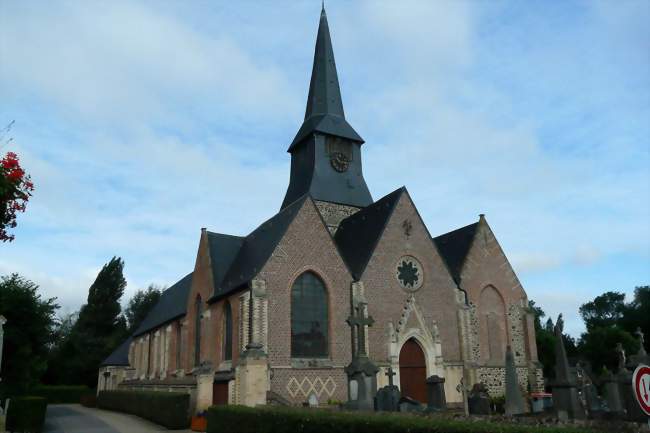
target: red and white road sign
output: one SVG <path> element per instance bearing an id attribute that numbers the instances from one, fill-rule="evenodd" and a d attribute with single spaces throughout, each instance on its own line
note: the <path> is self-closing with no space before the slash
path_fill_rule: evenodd
<path id="1" fill-rule="evenodd" d="M 634 391 L 634 393 L 638 403 L 645 414 L 650 416 L 650 367 L 645 365 L 639 365 L 634 371 L 632 379 L 632 384 Z"/>

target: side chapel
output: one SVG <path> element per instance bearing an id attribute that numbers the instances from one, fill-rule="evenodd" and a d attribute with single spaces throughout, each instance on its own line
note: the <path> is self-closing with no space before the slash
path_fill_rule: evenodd
<path id="1" fill-rule="evenodd" d="M 538 361 L 533 321 L 524 290 L 483 214 L 476 222 L 432 238 L 405 186 L 377 200 L 372 198 L 361 171 L 364 140 L 345 119 L 326 13 L 321 12 L 305 118 L 288 150 L 291 156 L 290 180 L 280 211 L 244 237 L 201 229 L 195 268 L 164 292 L 160 300 L 134 334 L 103 362 L 99 372 L 98 389 L 143 389 L 190 393 L 194 411 L 216 404 L 301 404 L 314 395 L 320 404 L 349 401 L 350 387 L 345 369 L 351 362 L 360 333 L 349 326 L 348 318 L 361 311 L 371 326 L 363 325 L 365 352 L 377 368 L 376 381 L 379 387 L 388 384 L 387 372 L 390 366 L 396 375 L 393 379 L 403 394 L 426 403 L 425 380 L 434 374 L 445 378 L 445 391 L 448 403 L 461 403 L 462 395 L 457 388 L 462 379 L 466 387 L 483 381 L 493 396 L 504 395 L 505 347 L 512 346 L 521 387 L 538 391 L 543 385 L 542 370 Z"/>

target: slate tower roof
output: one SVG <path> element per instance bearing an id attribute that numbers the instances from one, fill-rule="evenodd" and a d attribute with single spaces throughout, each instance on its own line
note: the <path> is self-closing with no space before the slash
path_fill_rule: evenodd
<path id="1" fill-rule="evenodd" d="M 346 120 L 344 112 L 327 17 L 323 7 L 321 13 L 314 55 L 313 65 L 304 121 L 288 150 L 292 157 L 290 182 L 282 207 L 283 208 L 308 193 L 316 200 L 326 201 L 363 207 L 373 202 L 362 174 L 360 146 L 364 141 Z"/>

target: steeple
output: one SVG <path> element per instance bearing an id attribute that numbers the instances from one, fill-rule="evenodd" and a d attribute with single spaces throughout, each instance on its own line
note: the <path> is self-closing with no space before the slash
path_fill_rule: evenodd
<path id="1" fill-rule="evenodd" d="M 313 65 L 304 121 L 288 150 L 289 152 L 313 132 L 319 132 L 346 138 L 361 143 L 365 142 L 348 123 L 345 118 L 337 72 L 326 13 L 323 4 L 317 36 Z"/>
<path id="2" fill-rule="evenodd" d="M 288 150 L 291 155 L 291 171 L 289 185 L 282 206 L 284 208 L 307 193 L 316 200 L 363 208 L 373 202 L 362 173 L 361 154 L 361 145 L 364 141 L 345 120 L 343 106 L 326 13 L 323 6 L 321 12 L 314 56 L 314 60 L 304 121 Z"/>

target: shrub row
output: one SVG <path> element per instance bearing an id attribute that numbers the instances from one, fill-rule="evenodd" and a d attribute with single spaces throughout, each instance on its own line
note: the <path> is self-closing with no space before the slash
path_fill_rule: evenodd
<path id="1" fill-rule="evenodd" d="M 329 433 L 333 432 L 346 433 L 516 433 L 585 433 L 584 429 L 553 427 L 535 427 L 528 425 L 509 424 L 483 420 L 453 420 L 404 414 L 384 414 L 340 412 L 273 407 L 251 408 L 240 406 L 214 406 L 209 409 L 207 433 Z"/>
<path id="2" fill-rule="evenodd" d="M 42 397 L 21 397 L 11 398 L 6 420 L 6 430 L 11 432 L 30 433 L 39 433 L 42 431 L 45 419 L 47 404 L 47 400 Z"/>
<path id="3" fill-rule="evenodd" d="M 80 403 L 81 397 L 84 395 L 91 394 L 94 392 L 89 387 L 82 385 L 75 385 L 71 386 L 67 385 L 58 386 L 41 385 L 31 390 L 30 395 L 43 397 L 47 399 L 48 404 L 75 404 Z"/>
<path id="4" fill-rule="evenodd" d="M 97 407 L 104 409 L 128 413 L 144 418 L 161 425 L 169 429 L 179 429 L 186 428 L 189 424 L 189 394 L 166 392 L 120 391 L 101 391 L 97 398 Z"/>

